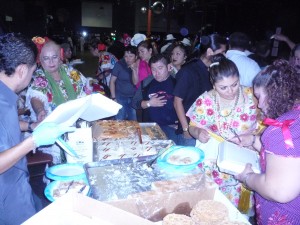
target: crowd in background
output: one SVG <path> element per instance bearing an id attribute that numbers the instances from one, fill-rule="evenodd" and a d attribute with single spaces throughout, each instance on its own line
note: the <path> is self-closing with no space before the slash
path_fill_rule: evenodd
<path id="1" fill-rule="evenodd" d="M 202 149 L 216 149 L 212 134 L 218 135 L 221 139 L 232 141 L 260 152 L 264 166 L 260 175 L 254 173 L 249 165 L 243 173 L 237 177 L 219 172 L 216 166 L 216 154 L 212 151 L 206 152 L 207 159 L 201 166 L 207 177 L 215 182 L 236 207 L 239 207 L 239 201 L 243 184 L 256 193 L 257 220 L 259 224 L 275 224 L 279 221 L 286 221 L 282 224 L 300 224 L 299 214 L 295 208 L 300 206 L 300 184 L 294 181 L 300 176 L 295 171 L 300 169 L 299 134 L 299 89 L 300 47 L 285 36 L 280 34 L 274 35 L 268 40 L 251 41 L 247 34 L 240 32 L 234 32 L 227 38 L 215 33 L 191 38 L 187 36 L 168 34 L 160 40 L 138 33 L 131 36 L 125 33 L 116 36 L 116 41 L 109 37 L 91 37 L 87 40 L 81 35 L 76 41 L 70 36 L 58 41 L 53 37 L 35 37 L 31 39 L 37 48 L 37 67 L 27 89 L 19 93 L 19 123 L 22 131 L 30 132 L 59 105 L 65 102 L 94 93 L 100 93 L 122 105 L 121 111 L 112 119 L 123 120 L 136 120 L 140 122 L 156 122 L 175 144 L 187 146 L 196 146 Z M 75 66 L 81 61 L 76 58 L 76 52 L 88 49 L 93 56 L 98 58 L 98 66 L 94 77 L 85 77 Z M 287 44 L 291 50 L 289 58 L 281 59 L 271 55 L 272 48 L 271 44 L 274 40 Z M 40 148 L 40 150 L 51 154 L 55 164 L 64 162 L 63 152 L 56 144 Z M 249 207 L 244 213 L 253 216 L 254 198 L 251 194 Z M 288 197 L 282 191 L 278 197 L 274 187 L 291 190 Z M 265 118 L 271 119 L 264 124 L 269 126 L 261 138 L 262 132 L 260 126 Z M 291 168 L 282 168 L 278 163 L 291 166 Z M 28 108 L 30 113 L 26 115 L 24 108 Z M 286 181 L 281 183 L 277 175 Z M 277 167 L 281 168 L 284 173 L 278 171 Z"/>

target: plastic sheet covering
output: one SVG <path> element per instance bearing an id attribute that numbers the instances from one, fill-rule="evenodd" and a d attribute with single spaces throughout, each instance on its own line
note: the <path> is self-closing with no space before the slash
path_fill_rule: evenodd
<path id="1" fill-rule="evenodd" d="M 150 191 L 153 187 L 159 192 L 172 190 L 173 189 L 163 190 L 161 183 L 156 183 L 154 182 L 165 180 L 176 179 L 191 174 L 201 172 L 197 167 L 194 171 L 190 171 L 188 174 L 182 173 L 168 173 L 156 167 L 152 168 L 148 167 L 146 163 L 154 157 L 147 157 L 132 158 L 116 160 L 109 160 L 85 164 L 86 175 L 87 175 L 91 189 L 91 197 L 92 197 L 101 201 L 109 201 L 129 198 L 127 197 L 138 193 Z M 194 188 L 194 186 L 185 185 L 182 189 L 187 189 Z M 167 182 L 165 185 L 170 186 Z"/>

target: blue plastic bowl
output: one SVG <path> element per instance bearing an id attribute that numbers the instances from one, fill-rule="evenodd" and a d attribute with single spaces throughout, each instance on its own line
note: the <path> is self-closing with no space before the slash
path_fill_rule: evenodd
<path id="1" fill-rule="evenodd" d="M 205 155 L 203 151 L 200 149 L 195 147 L 187 146 L 172 146 L 171 148 L 157 159 L 157 164 L 160 168 L 169 172 L 186 172 L 196 169 L 199 163 L 201 163 L 204 159 Z M 180 160 L 175 161 L 176 158 Z M 187 162 L 190 161 L 192 162 Z"/>
<path id="2" fill-rule="evenodd" d="M 64 164 L 61 164 L 50 167 L 46 170 L 46 175 L 49 179 L 54 180 L 61 180 L 65 181 L 74 180 L 79 180 L 86 179 L 86 177 L 84 169 L 83 164 L 77 163 L 68 163 Z"/>

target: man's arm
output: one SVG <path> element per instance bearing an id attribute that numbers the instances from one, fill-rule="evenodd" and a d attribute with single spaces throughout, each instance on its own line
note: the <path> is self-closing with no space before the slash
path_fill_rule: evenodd
<path id="1" fill-rule="evenodd" d="M 111 94 L 111 97 L 114 101 L 116 97 L 115 89 L 115 85 L 117 78 L 117 77 L 112 75 L 111 77 L 109 86 Z"/>
<path id="2" fill-rule="evenodd" d="M 35 145 L 32 136 L 29 137 L 19 144 L 9 149 L 2 152 L 0 152 L 0 174 L 1 174 L 10 168 L 14 165 L 23 157 L 32 150 L 35 149 Z"/>
<path id="3" fill-rule="evenodd" d="M 189 124 L 185 114 L 185 112 L 182 101 L 183 101 L 183 99 L 179 97 L 175 96 L 174 99 L 174 107 L 176 112 L 181 125 L 184 131 L 184 135 L 188 137 L 190 137 L 188 130 Z"/>

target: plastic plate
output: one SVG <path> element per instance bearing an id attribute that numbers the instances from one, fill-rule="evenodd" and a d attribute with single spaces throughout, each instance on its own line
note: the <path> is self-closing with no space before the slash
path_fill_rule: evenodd
<path id="1" fill-rule="evenodd" d="M 185 146 L 172 146 L 171 148 L 157 159 L 157 164 L 160 168 L 170 172 L 174 171 L 181 172 L 185 172 L 190 171 L 196 168 L 198 164 L 202 162 L 203 161 L 205 156 L 204 152 L 200 149 L 195 147 Z"/>
<path id="2" fill-rule="evenodd" d="M 67 164 L 62 164 L 53 166 L 47 169 L 46 171 L 46 175 L 49 179 L 56 180 L 66 180 L 64 181 L 73 180 L 79 180 L 86 179 L 86 177 L 84 169 L 83 164 L 77 163 L 65 163 Z"/>
<path id="3" fill-rule="evenodd" d="M 53 181 L 47 185 L 44 191 L 44 194 L 48 200 L 52 202 L 56 200 L 58 198 L 64 195 L 68 187 L 71 183 L 73 181 Z M 81 193 L 85 195 L 88 195 L 90 188 L 86 180 L 78 180 L 74 181 L 67 192 L 67 193 L 76 192 Z M 62 187 L 62 183 L 65 183 L 64 188 L 60 189 L 58 188 L 61 187 Z M 54 192 L 56 191 L 59 196 L 55 196 Z M 83 189 L 82 191 L 80 190 Z"/>

